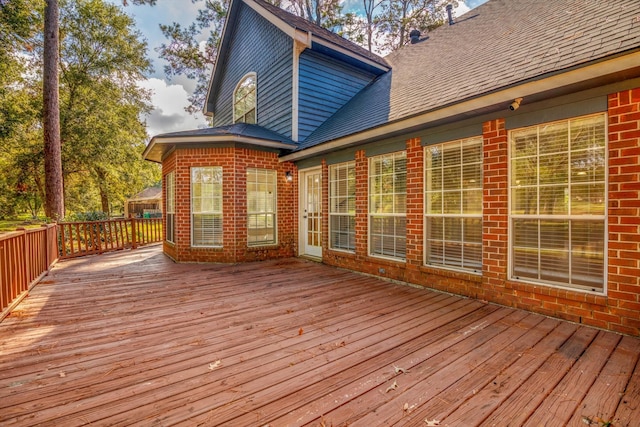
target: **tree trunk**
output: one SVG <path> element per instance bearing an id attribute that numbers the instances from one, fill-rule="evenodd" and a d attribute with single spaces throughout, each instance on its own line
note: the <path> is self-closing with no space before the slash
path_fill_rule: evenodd
<path id="1" fill-rule="evenodd" d="M 59 42 L 59 16 L 57 0 L 46 0 L 44 26 L 43 89 L 43 120 L 44 142 L 45 190 L 46 197 L 45 204 L 45 212 L 46 216 L 56 221 L 61 220 L 64 216 L 64 200 L 62 170 L 60 128 L 58 74 Z"/>
<path id="2" fill-rule="evenodd" d="M 110 207 L 108 193 L 106 175 L 103 170 L 97 168 L 96 172 L 98 183 L 98 185 L 100 196 L 102 213 L 103 212 L 106 214 L 108 218 L 111 218 L 110 211 Z"/>

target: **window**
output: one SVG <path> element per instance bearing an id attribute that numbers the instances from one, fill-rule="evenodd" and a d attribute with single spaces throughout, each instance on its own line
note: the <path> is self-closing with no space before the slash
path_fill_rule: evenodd
<path id="1" fill-rule="evenodd" d="M 512 278 L 528 280 L 595 291 L 603 291 L 605 270 L 604 259 L 605 250 L 606 176 L 607 169 L 605 116 L 601 114 L 510 131 L 510 255 L 511 259 L 510 274 Z"/>
<path id="2" fill-rule="evenodd" d="M 329 166 L 329 220 L 330 248 L 355 252 L 355 162 L 349 162 Z"/>
<path id="3" fill-rule="evenodd" d="M 374 256 L 381 256 L 404 260 L 406 255 L 406 152 L 399 152 L 370 158 L 369 169 L 369 236 L 370 254 Z"/>
<path id="4" fill-rule="evenodd" d="M 244 77 L 238 84 L 234 92 L 233 111 L 234 123 L 243 123 L 256 124 L 256 76 L 253 72 Z"/>
<path id="5" fill-rule="evenodd" d="M 192 246 L 197 247 L 222 247 L 223 242 L 222 193 L 222 167 L 193 167 L 191 170 L 191 213 L 192 235 Z"/>
<path id="6" fill-rule="evenodd" d="M 166 203 L 166 229 L 165 240 L 172 243 L 175 243 L 175 175 L 173 171 L 168 173 L 165 177 L 165 183 L 166 187 L 165 191 Z"/>
<path id="7" fill-rule="evenodd" d="M 247 239 L 248 245 L 254 245 L 276 244 L 276 221 L 277 199 L 277 176 L 275 170 L 257 169 L 247 169 Z"/>
<path id="8" fill-rule="evenodd" d="M 425 148 L 425 229 L 426 237 L 425 264 L 475 271 L 480 271 L 482 262 L 482 163 L 483 159 L 482 148 L 482 138 L 478 137 L 444 144 L 433 145 Z"/>

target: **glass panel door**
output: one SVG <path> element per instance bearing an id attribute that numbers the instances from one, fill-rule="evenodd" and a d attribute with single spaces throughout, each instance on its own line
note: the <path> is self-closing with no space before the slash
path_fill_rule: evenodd
<path id="1" fill-rule="evenodd" d="M 322 257 L 322 245 L 321 241 L 322 235 L 322 206 L 321 202 L 322 188 L 322 179 L 321 170 L 313 170 L 315 171 L 302 172 L 301 182 L 303 183 L 302 194 L 302 209 L 301 234 L 303 237 L 303 248 L 304 254 L 318 257 Z"/>

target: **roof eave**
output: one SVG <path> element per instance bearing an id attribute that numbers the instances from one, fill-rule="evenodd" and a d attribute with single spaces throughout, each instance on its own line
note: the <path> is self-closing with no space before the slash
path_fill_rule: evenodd
<path id="1" fill-rule="evenodd" d="M 247 144 L 261 147 L 285 150 L 292 150 L 296 147 L 290 143 L 261 138 L 257 138 L 240 135 L 216 135 L 214 136 L 206 135 L 192 136 L 157 136 L 152 139 L 142 154 L 144 159 L 158 163 L 162 163 L 162 159 L 168 154 L 183 145 L 196 144 Z"/>
<path id="2" fill-rule="evenodd" d="M 635 68 L 640 64 L 640 48 L 635 50 L 593 62 L 578 65 L 567 70 L 562 70 L 542 76 L 538 76 L 516 84 L 505 87 L 416 115 L 386 123 L 382 125 L 329 141 L 280 157 L 280 162 L 291 161 L 297 161 L 362 143 L 368 141 L 378 140 L 387 136 L 400 133 L 404 130 L 414 128 L 451 117 L 463 115 L 471 111 L 483 110 L 495 105 L 505 104 L 505 108 L 516 98 L 525 98 L 540 93 L 560 88 L 584 81 Z"/>

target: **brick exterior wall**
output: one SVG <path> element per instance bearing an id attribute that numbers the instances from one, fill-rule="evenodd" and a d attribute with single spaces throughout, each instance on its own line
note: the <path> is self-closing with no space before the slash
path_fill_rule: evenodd
<path id="1" fill-rule="evenodd" d="M 297 252 L 297 171 L 295 165 L 286 162 L 280 163 L 276 153 L 233 147 L 222 148 L 200 148 L 178 149 L 163 161 L 163 181 L 169 171 L 174 171 L 176 178 L 176 206 L 175 245 L 164 241 L 164 252 L 178 262 L 214 262 L 233 263 L 294 256 Z M 191 247 L 191 217 L 190 168 L 206 166 L 221 166 L 223 170 L 223 246 L 218 248 Z M 278 199 L 277 214 L 277 245 L 247 246 L 246 168 L 259 168 L 276 170 Z M 287 182 L 284 175 L 289 170 L 294 177 L 294 182 Z"/>
<path id="2" fill-rule="evenodd" d="M 322 160 L 323 263 L 365 273 L 531 311 L 567 320 L 636 336 L 640 335 L 640 88 L 609 95 L 608 102 L 609 191 L 608 200 L 608 281 L 605 295 L 519 281 L 508 280 L 509 237 L 508 232 L 508 135 L 503 118 L 483 123 L 483 267 L 482 275 L 424 266 L 424 149 L 419 138 L 406 140 L 407 166 L 407 249 L 405 262 L 368 256 L 368 158 L 365 150 L 355 151 L 356 191 L 356 244 L 354 253 L 331 250 L 328 246 L 328 165 Z M 298 194 L 297 171 L 293 164 L 279 162 L 276 154 L 241 148 L 178 149 L 163 162 L 163 174 L 176 170 L 176 245 L 164 243 L 164 252 L 178 261 L 201 262 L 239 262 L 297 255 L 298 232 Z M 193 166 L 223 166 L 224 179 L 224 248 L 190 248 L 190 218 L 189 169 Z M 246 169 L 251 167 L 277 169 L 278 183 L 278 245 L 253 248 L 246 245 Z M 294 181 L 288 184 L 284 179 L 285 171 L 293 171 Z"/>
<path id="3" fill-rule="evenodd" d="M 609 95 L 608 103 L 609 185 L 608 234 L 608 281 L 605 295 L 517 281 L 508 281 L 508 135 L 503 118 L 483 123 L 483 270 L 481 275 L 423 266 L 424 226 L 424 183 L 423 150 L 420 139 L 414 138 L 406 141 L 407 161 L 407 262 L 398 262 L 368 256 L 367 237 L 367 192 L 368 166 L 366 152 L 362 150 L 356 152 L 356 252 L 352 254 L 325 249 L 322 262 L 340 267 L 449 292 L 503 305 L 519 308 L 575 322 L 636 336 L 640 335 L 640 88 Z M 329 179 L 325 172 L 325 183 Z"/>

